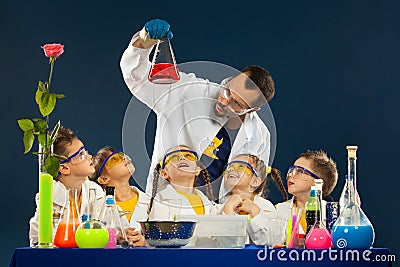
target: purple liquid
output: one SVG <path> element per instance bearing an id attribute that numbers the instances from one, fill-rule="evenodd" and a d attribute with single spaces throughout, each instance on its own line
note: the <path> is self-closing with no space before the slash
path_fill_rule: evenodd
<path id="1" fill-rule="evenodd" d="M 351 225 L 345 226 L 337 225 L 339 226 L 334 226 L 332 230 L 332 234 L 333 244 L 335 248 L 371 248 L 374 241 L 375 234 L 372 225 L 366 225 L 359 226 Z"/>

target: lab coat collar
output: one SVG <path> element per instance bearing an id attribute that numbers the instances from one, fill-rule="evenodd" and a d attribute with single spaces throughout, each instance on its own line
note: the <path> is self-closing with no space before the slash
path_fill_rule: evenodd
<path id="1" fill-rule="evenodd" d="M 148 204 L 150 201 L 150 196 L 149 196 L 145 193 L 140 190 L 136 187 L 135 186 L 131 186 L 131 187 L 138 195 L 138 203 L 144 204 Z"/>
<path id="2" fill-rule="evenodd" d="M 173 185 L 168 184 L 165 188 L 165 189 L 159 192 L 160 195 L 162 199 L 169 200 L 171 200 L 179 198 L 184 200 L 187 201 L 186 197 L 176 192 L 176 190 L 171 186 Z M 197 193 L 196 194 L 200 196 L 203 202 L 204 207 L 208 206 L 211 202 L 210 201 L 200 190 L 196 189 L 193 190 Z"/>

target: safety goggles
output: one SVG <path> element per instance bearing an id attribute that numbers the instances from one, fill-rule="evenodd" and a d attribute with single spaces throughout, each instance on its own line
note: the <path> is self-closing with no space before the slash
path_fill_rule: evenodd
<path id="1" fill-rule="evenodd" d="M 243 161 L 235 160 L 237 161 L 232 161 L 227 164 L 224 168 L 224 172 L 223 173 L 224 175 L 232 171 L 234 171 L 240 173 L 244 173 L 249 175 L 253 175 L 253 173 L 256 177 L 260 176 L 258 174 L 250 164 L 244 161 Z"/>
<path id="2" fill-rule="evenodd" d="M 198 156 L 196 152 L 192 150 L 175 150 L 165 154 L 161 166 L 162 169 L 170 164 L 178 162 L 182 159 L 184 159 L 190 161 L 196 161 L 198 160 Z"/>
<path id="3" fill-rule="evenodd" d="M 306 180 L 306 177 L 304 176 L 308 175 L 316 179 L 320 179 L 318 176 L 309 170 L 303 167 L 295 165 L 292 166 L 288 168 L 287 177 L 288 178 L 290 174 L 293 178 L 293 179 L 297 179 Z"/>
<path id="4" fill-rule="evenodd" d="M 59 163 L 62 164 L 66 163 L 70 161 L 73 164 L 77 164 L 87 160 L 88 156 L 90 155 L 88 151 L 85 146 L 82 146 L 78 151 L 74 153 L 70 156 L 64 160 Z"/>
<path id="5" fill-rule="evenodd" d="M 118 150 L 116 151 L 115 151 L 106 157 L 99 169 L 98 173 L 99 177 L 101 173 L 104 168 L 106 169 L 110 169 L 115 166 L 123 162 L 132 161 L 130 157 L 122 151 Z"/>
<path id="6" fill-rule="evenodd" d="M 224 79 L 221 83 L 221 89 L 220 94 L 223 98 L 227 100 L 228 104 L 227 106 L 231 109 L 231 111 L 237 115 L 242 115 L 251 111 L 255 111 L 261 109 L 258 107 L 252 107 L 254 108 L 247 107 L 239 102 L 234 96 L 230 87 L 229 81 L 233 78 L 231 77 Z"/>

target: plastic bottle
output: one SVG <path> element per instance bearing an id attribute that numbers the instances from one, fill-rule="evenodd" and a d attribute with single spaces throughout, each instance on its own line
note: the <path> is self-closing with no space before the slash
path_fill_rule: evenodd
<path id="1" fill-rule="evenodd" d="M 315 186 L 311 186 L 310 196 L 305 205 L 306 215 L 307 228 L 306 233 L 307 235 L 311 228 L 315 223 L 317 219 L 320 215 L 320 205 L 316 188 Z"/>

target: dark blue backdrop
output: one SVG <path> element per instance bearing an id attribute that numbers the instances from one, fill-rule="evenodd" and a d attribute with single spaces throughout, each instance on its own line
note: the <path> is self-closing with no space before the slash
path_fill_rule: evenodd
<path id="1" fill-rule="evenodd" d="M 346 144 L 359 144 L 358 170 L 359 178 L 358 187 L 362 201 L 362 207 L 374 224 L 376 232 L 375 247 L 389 247 L 398 255 L 398 233 L 394 222 L 397 174 L 397 152 L 399 145 L 398 105 L 400 100 L 396 77 L 399 71 L 400 23 L 398 13 L 400 2 L 393 1 L 265 1 L 261 4 L 230 1 L 201 1 L 189 4 L 184 1 L 109 1 L 105 0 L 70 2 L 2 0 L 0 4 L 1 49 L 1 113 L 3 151 L 1 155 L 3 169 L 1 197 L 2 205 L 0 248 L 0 266 L 6 265 L 14 247 L 28 246 L 28 221 L 34 210 L 34 195 L 38 188 L 36 156 L 23 154 L 22 135 L 15 121 L 20 118 L 40 116 L 33 101 L 37 80 L 47 80 L 49 67 L 40 46 L 49 42 L 62 42 L 65 46 L 65 54 L 57 61 L 52 88 L 68 96 L 58 103 L 55 111 L 51 116 L 51 124 L 61 117 L 64 125 L 74 129 L 92 152 L 107 144 L 121 148 L 121 130 L 124 113 L 131 96 L 122 79 L 119 67 L 119 59 L 132 34 L 141 28 L 148 19 L 160 17 L 170 21 L 175 35 L 173 43 L 178 62 L 201 60 L 221 62 L 239 69 L 249 64 L 261 65 L 270 70 L 276 82 L 276 95 L 270 105 L 275 117 L 278 140 L 274 166 L 285 172 L 299 154 L 307 149 L 324 149 L 338 162 L 340 181 L 332 196 L 338 200 L 346 171 Z M 274 203 L 281 200 L 279 194 L 273 189 L 271 197 Z"/>

